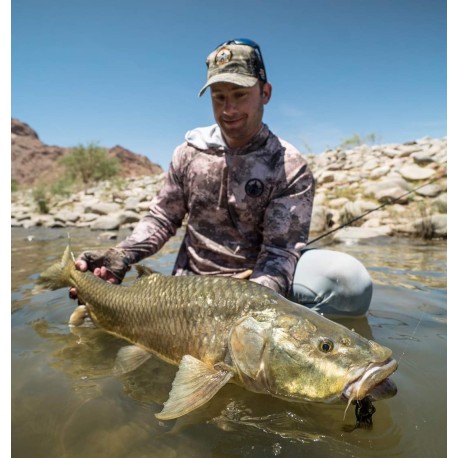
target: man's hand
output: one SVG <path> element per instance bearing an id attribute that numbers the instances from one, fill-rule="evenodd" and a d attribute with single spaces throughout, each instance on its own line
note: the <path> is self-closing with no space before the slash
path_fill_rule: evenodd
<path id="1" fill-rule="evenodd" d="M 111 248 L 106 251 L 87 251 L 80 254 L 75 262 L 75 265 L 77 269 L 83 272 L 88 271 L 92 271 L 94 275 L 108 282 L 115 284 L 121 283 L 126 273 L 130 268 L 125 253 L 122 249 L 115 248 Z M 70 298 L 74 299 L 78 298 L 76 288 L 70 288 L 69 293 Z"/>
<path id="2" fill-rule="evenodd" d="M 93 274 L 98 277 L 99 277 L 108 282 L 116 284 L 120 283 L 122 281 L 118 277 L 114 275 L 114 273 L 109 270 L 104 266 L 99 267 L 94 267 Z M 84 272 L 88 270 L 88 263 L 82 259 L 75 262 L 76 268 L 81 271 Z"/>

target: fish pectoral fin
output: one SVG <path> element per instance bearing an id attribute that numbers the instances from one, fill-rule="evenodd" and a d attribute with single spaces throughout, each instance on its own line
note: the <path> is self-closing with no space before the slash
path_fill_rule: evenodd
<path id="1" fill-rule="evenodd" d="M 88 317 L 88 310 L 86 306 L 84 305 L 78 305 L 72 313 L 69 320 L 69 326 L 76 326 L 76 327 L 80 326 L 85 323 L 84 322 L 85 318 Z"/>
<path id="2" fill-rule="evenodd" d="M 222 368 L 216 369 L 189 355 L 185 355 L 180 362 L 179 369 L 173 382 L 171 391 L 162 411 L 155 416 L 159 419 L 164 420 L 173 419 L 184 415 L 208 402 L 230 379 L 233 375 L 233 373 Z"/>
<path id="3" fill-rule="evenodd" d="M 127 346 L 120 349 L 117 355 L 113 371 L 114 375 L 121 375 L 132 371 L 136 369 L 149 359 L 152 355 L 150 353 L 143 349 L 134 345 L 130 345 L 132 346 Z"/>

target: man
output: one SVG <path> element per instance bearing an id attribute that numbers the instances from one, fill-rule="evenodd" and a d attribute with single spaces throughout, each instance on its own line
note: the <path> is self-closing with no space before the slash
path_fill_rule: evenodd
<path id="1" fill-rule="evenodd" d="M 245 39 L 234 39 L 221 44 L 207 58 L 207 81 L 199 96 L 209 88 L 216 125 L 187 131 L 184 143 L 177 147 L 173 155 L 163 188 L 151 204 L 149 213 L 137 225 L 131 235 L 115 247 L 103 252 L 83 252 L 75 263 L 82 272 L 88 269 L 98 276 L 113 283 L 120 283 L 130 266 L 157 252 L 187 219 L 186 232 L 173 269 L 173 275 L 214 275 L 239 276 L 248 270 L 252 271 L 249 279 L 305 304 L 313 306 L 340 300 L 342 294 L 336 292 L 336 286 L 348 283 L 340 279 L 341 271 L 348 273 L 345 260 L 339 263 L 338 279 L 327 271 L 335 258 L 334 252 L 311 250 L 312 263 L 301 258 L 300 270 L 303 278 L 314 278 L 311 284 L 296 283 L 296 290 L 292 291 L 293 280 L 298 260 L 306 246 L 311 220 L 314 192 L 314 179 L 305 159 L 292 145 L 274 135 L 263 122 L 263 112 L 272 95 L 272 86 L 268 81 L 260 48 L 255 42 Z M 71 289 L 70 295 L 76 298 L 76 291 Z M 354 304 L 352 291 L 349 301 Z"/>
<path id="2" fill-rule="evenodd" d="M 216 125 L 192 130 L 186 134 L 186 141 L 175 150 L 163 189 L 152 202 L 149 214 L 140 221 L 130 236 L 117 246 L 105 252 L 84 252 L 76 262 L 81 270 L 91 269 L 98 276 L 115 283 L 121 282 L 129 266 L 158 251 L 180 226 L 187 215 L 186 233 L 175 264 L 174 275 L 237 275 L 249 269 L 253 270 L 251 280 L 265 285 L 285 295 L 289 291 L 301 249 L 305 248 L 309 231 L 314 193 L 314 181 L 305 159 L 294 147 L 274 135 L 262 121 L 264 108 L 271 98 L 272 86 L 267 80 L 264 63 L 258 45 L 250 40 L 231 40 L 217 47 L 207 58 L 208 79 L 199 96 L 209 87 Z"/>

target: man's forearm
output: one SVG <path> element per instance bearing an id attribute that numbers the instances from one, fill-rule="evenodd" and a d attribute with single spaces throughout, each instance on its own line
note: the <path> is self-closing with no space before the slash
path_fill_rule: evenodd
<path id="1" fill-rule="evenodd" d="M 143 218 L 137 225 L 131 235 L 116 246 L 122 249 L 127 255 L 129 264 L 133 264 L 137 263 L 143 259 L 154 254 L 162 248 L 162 247 L 176 232 L 177 227 L 172 224 L 165 224 L 161 223 L 150 213 Z"/>
<path id="2" fill-rule="evenodd" d="M 285 296 L 287 295 L 291 287 L 295 270 L 300 254 L 294 250 L 285 250 L 272 247 L 263 247 L 250 280 L 268 287 Z"/>

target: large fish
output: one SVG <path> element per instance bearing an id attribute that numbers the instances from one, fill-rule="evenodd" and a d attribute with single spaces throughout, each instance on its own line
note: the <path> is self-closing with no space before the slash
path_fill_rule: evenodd
<path id="1" fill-rule="evenodd" d="M 81 301 L 95 325 L 133 344 L 122 349 L 118 355 L 115 366 L 120 373 L 135 369 L 153 354 L 168 362 L 179 366 L 169 397 L 160 413 L 155 415 L 160 419 L 172 419 L 184 415 L 205 404 L 228 382 L 236 383 L 253 392 L 265 393 L 291 401 L 307 401 L 324 402 L 342 398 L 349 402 L 363 399 L 372 392 L 394 391 L 396 386 L 387 378 L 397 369 L 397 362 L 391 358 L 391 350 L 365 338 L 305 307 L 289 301 L 268 288 L 246 280 L 209 276 L 167 276 L 139 269 L 142 274 L 137 280 L 126 285 L 113 285 L 85 272 L 76 269 L 68 247 L 60 263 L 56 263 L 40 275 L 38 283 L 50 289 L 76 287 Z M 81 318 L 76 311 L 69 322 L 77 325 Z"/>

